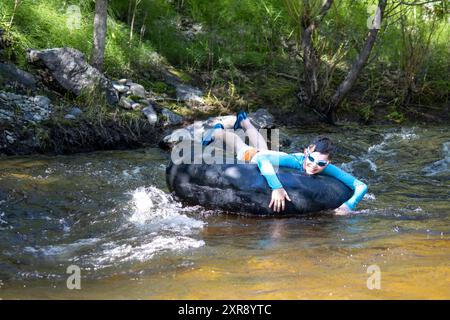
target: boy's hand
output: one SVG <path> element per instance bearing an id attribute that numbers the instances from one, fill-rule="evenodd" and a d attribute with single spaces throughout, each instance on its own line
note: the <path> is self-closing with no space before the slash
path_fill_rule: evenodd
<path id="1" fill-rule="evenodd" d="M 277 189 L 274 189 L 272 192 L 271 203 L 270 201 L 269 208 L 271 208 L 273 204 L 273 211 L 277 212 L 284 211 L 285 207 L 285 198 L 289 201 L 291 201 L 287 193 L 284 189 L 285 188 L 281 188 Z"/>
<path id="2" fill-rule="evenodd" d="M 353 211 L 345 204 L 342 204 L 341 206 L 337 208 L 333 211 L 335 215 L 347 215 Z"/>

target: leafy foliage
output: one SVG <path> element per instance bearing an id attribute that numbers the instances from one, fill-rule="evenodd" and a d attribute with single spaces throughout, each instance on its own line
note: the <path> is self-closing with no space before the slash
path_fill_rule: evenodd
<path id="1" fill-rule="evenodd" d="M 298 45 L 299 30 L 297 26 L 302 13 L 308 12 L 308 16 L 314 16 L 323 4 L 322 0 L 299 1 L 295 0 L 140 0 L 135 7 L 135 1 L 110 0 L 104 71 L 112 77 L 132 77 L 149 79 L 143 71 L 152 72 L 156 53 L 162 59 L 156 63 L 168 63 L 197 79 L 203 77 L 203 84 L 212 95 L 226 94 L 230 84 L 235 88 L 236 105 L 242 105 L 242 99 L 249 99 L 247 105 L 263 103 L 295 109 L 295 89 L 302 77 L 301 54 Z M 448 1 L 436 1 L 426 5 L 406 6 L 395 0 L 389 0 L 386 17 L 368 64 L 353 90 L 359 93 L 350 96 L 349 100 L 355 99 L 355 106 L 371 105 L 357 112 L 367 121 L 374 113 L 374 102 L 378 101 L 377 105 L 443 105 L 447 102 L 450 83 L 448 76 L 450 53 L 448 41 L 450 37 Z M 0 48 L 4 59 L 11 60 L 26 68 L 25 53 L 28 48 L 43 48 L 69 46 L 80 50 L 89 58 L 92 45 L 94 0 L 20 0 L 5 0 L 0 2 L 0 28 L 3 32 Z M 323 66 L 320 70 L 323 81 L 325 100 L 345 75 L 359 51 L 367 31 L 367 22 L 376 0 L 336 0 L 312 39 Z M 81 13 L 80 25 L 74 29 L 67 25 L 67 10 L 70 5 L 78 5 Z M 130 42 L 130 26 L 133 13 L 135 17 L 133 24 L 134 36 Z M 168 91 L 159 84 L 152 86 L 160 91 Z M 390 119 L 400 120 L 399 115 L 391 114 Z"/>

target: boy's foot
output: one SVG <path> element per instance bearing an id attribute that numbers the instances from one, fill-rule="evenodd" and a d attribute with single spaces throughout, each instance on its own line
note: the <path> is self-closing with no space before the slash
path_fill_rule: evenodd
<path id="1" fill-rule="evenodd" d="M 239 111 L 237 114 L 237 118 L 235 123 L 234 126 L 234 130 L 236 130 L 242 128 L 241 123 L 243 120 L 247 119 L 247 113 L 244 111 Z"/>
<path id="2" fill-rule="evenodd" d="M 209 145 L 210 144 L 214 141 L 214 134 L 217 129 L 224 129 L 224 127 L 221 123 L 217 123 L 210 129 L 206 131 L 202 141 L 202 145 L 205 146 Z"/>

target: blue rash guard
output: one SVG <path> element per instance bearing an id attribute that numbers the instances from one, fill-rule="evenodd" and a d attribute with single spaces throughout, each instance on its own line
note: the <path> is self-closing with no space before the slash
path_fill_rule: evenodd
<path id="1" fill-rule="evenodd" d="M 289 167 L 304 172 L 303 164 L 305 157 L 303 153 L 297 153 L 289 154 L 281 152 L 267 150 L 258 152 L 252 159 L 251 162 L 257 164 L 260 171 L 267 181 L 271 189 L 278 189 L 283 187 L 276 174 L 274 167 Z M 354 210 L 357 205 L 361 200 L 368 189 L 367 185 L 354 177 L 350 174 L 331 164 L 328 164 L 324 170 L 318 173 L 330 176 L 342 182 L 347 186 L 354 191 L 352 197 L 344 203 L 350 210 Z"/>

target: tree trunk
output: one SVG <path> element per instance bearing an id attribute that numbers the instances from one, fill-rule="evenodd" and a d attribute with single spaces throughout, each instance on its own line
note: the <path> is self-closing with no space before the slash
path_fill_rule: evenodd
<path id="1" fill-rule="evenodd" d="M 107 12 L 108 0 L 96 0 L 95 12 L 94 23 L 93 49 L 91 60 L 91 64 L 96 68 L 101 71 L 103 66 L 104 58 L 105 45 L 107 26 Z"/>
<path id="2" fill-rule="evenodd" d="M 379 0 L 377 10 L 371 27 L 362 49 L 352 67 L 346 77 L 340 85 L 331 99 L 326 112 L 327 116 L 331 122 L 335 122 L 336 111 L 338 107 L 355 83 L 360 73 L 364 67 L 369 57 L 377 37 L 378 32 L 382 21 L 385 9 L 387 4 L 387 0 Z"/>
<path id="3" fill-rule="evenodd" d="M 318 71 L 320 63 L 320 59 L 313 45 L 313 33 L 323 19 L 333 2 L 333 0 L 327 0 L 323 5 L 317 17 L 313 17 L 309 16 L 309 8 L 307 10 L 308 12 L 302 15 L 299 22 L 303 31 L 302 33 L 301 44 L 303 55 L 303 59 L 306 101 L 303 101 L 306 105 L 311 106 L 315 105 L 318 92 L 319 92 L 320 86 L 318 76 Z M 309 3 L 305 0 L 305 5 L 309 7 Z"/>
<path id="4" fill-rule="evenodd" d="M 303 55 L 304 77 L 307 100 L 305 101 L 306 105 L 312 105 L 315 97 L 318 91 L 319 86 L 317 77 L 318 59 L 317 55 L 312 43 L 312 34 L 315 28 L 314 22 L 305 29 L 302 35 L 301 43 Z"/>
<path id="5" fill-rule="evenodd" d="M 127 25 L 130 25 L 131 21 L 132 4 L 132 0 L 129 0 L 129 3 L 127 17 Z"/>
<path id="6" fill-rule="evenodd" d="M 140 4 L 141 0 L 135 0 L 133 12 L 131 21 L 130 32 L 130 42 L 129 44 L 131 48 L 132 38 L 133 40 L 134 27 L 136 15 L 138 5 Z"/>

